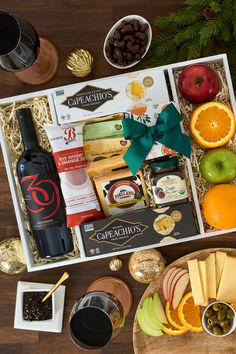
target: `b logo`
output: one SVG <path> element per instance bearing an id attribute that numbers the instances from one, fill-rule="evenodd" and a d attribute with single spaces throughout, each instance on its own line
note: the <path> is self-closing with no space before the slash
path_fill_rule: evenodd
<path id="1" fill-rule="evenodd" d="M 64 139 L 66 142 L 67 145 L 70 141 L 73 141 L 76 137 L 75 129 L 73 126 L 72 128 L 68 128 L 64 130 Z"/>

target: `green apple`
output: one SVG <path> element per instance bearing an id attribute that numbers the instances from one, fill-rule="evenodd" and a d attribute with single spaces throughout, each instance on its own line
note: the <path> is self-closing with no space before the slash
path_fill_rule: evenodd
<path id="1" fill-rule="evenodd" d="M 153 298 L 153 311 L 156 317 L 159 321 L 163 323 L 168 324 L 168 323 L 163 306 L 159 297 L 159 296 L 157 292 L 155 292 Z"/>
<path id="2" fill-rule="evenodd" d="M 232 181 L 236 176 L 236 154 L 232 151 L 224 147 L 213 149 L 207 151 L 202 157 L 200 161 L 200 167 L 199 165 L 200 171 L 202 176 L 207 182 L 215 184 L 220 183 L 226 183 Z"/>
<path id="3" fill-rule="evenodd" d="M 162 330 L 163 326 L 162 322 L 157 319 L 153 311 L 153 300 L 151 296 L 146 298 L 145 298 L 143 303 L 142 310 L 144 319 L 147 324 L 154 329 Z"/>
<path id="4" fill-rule="evenodd" d="M 163 332 L 161 330 L 155 329 L 154 329 L 148 325 L 145 321 L 144 317 L 143 316 L 143 308 L 139 308 L 137 311 L 137 319 L 140 327 L 146 334 L 151 336 L 158 337 L 163 335 Z"/>

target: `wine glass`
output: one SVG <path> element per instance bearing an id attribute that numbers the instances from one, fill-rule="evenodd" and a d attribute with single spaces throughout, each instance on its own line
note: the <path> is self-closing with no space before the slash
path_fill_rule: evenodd
<path id="1" fill-rule="evenodd" d="M 27 21 L 4 10 L 0 10 L 0 64 L 5 70 L 13 72 L 18 79 L 28 84 L 37 85 L 45 83 L 52 79 L 58 70 L 59 62 L 59 56 L 57 51 L 53 44 L 44 38 L 39 38 L 38 34 L 32 25 Z"/>
<path id="2" fill-rule="evenodd" d="M 101 291 L 93 291 L 85 294 L 74 304 L 70 315 L 69 326 L 70 335 L 74 343 L 81 348 L 89 350 L 96 350 L 103 347 L 117 336 L 124 324 L 125 317 L 122 305 L 116 297 L 108 293 Z"/>

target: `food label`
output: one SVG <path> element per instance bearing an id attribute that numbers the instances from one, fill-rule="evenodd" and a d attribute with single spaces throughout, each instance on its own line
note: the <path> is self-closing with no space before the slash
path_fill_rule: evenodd
<path id="1" fill-rule="evenodd" d="M 109 182 L 102 182 L 101 185 L 108 209 L 109 215 L 116 215 L 131 209 L 136 210 L 143 208 L 145 208 L 145 199 L 142 187 L 142 183 L 140 178 L 137 174 L 137 176 L 131 176 L 124 179 L 119 179 Z"/>
<path id="2" fill-rule="evenodd" d="M 62 223 L 64 222 L 64 212 L 62 208 L 60 208 L 61 200 L 59 189 L 58 181 L 57 177 L 54 172 L 48 172 L 44 174 L 38 174 L 30 176 L 26 176 L 22 178 L 20 182 L 24 199 L 30 220 L 33 229 L 38 230 L 42 229 L 46 227 Z"/>
<path id="3" fill-rule="evenodd" d="M 157 181 L 156 185 L 152 187 L 155 203 L 158 205 L 165 203 L 169 203 L 173 201 L 176 201 L 184 199 L 188 197 L 187 189 L 185 180 L 180 178 L 179 176 L 173 175 L 168 175 L 161 178 Z"/>

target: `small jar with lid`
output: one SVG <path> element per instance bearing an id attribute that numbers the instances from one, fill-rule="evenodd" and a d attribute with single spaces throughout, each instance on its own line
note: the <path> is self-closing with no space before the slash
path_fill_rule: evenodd
<path id="1" fill-rule="evenodd" d="M 154 200 L 157 208 L 161 208 L 182 203 L 188 202 L 188 193 L 186 184 L 183 172 L 179 169 L 178 164 L 178 159 L 179 158 L 175 157 L 168 160 L 160 161 L 153 163 L 149 166 L 151 169 L 150 178 Z"/>

